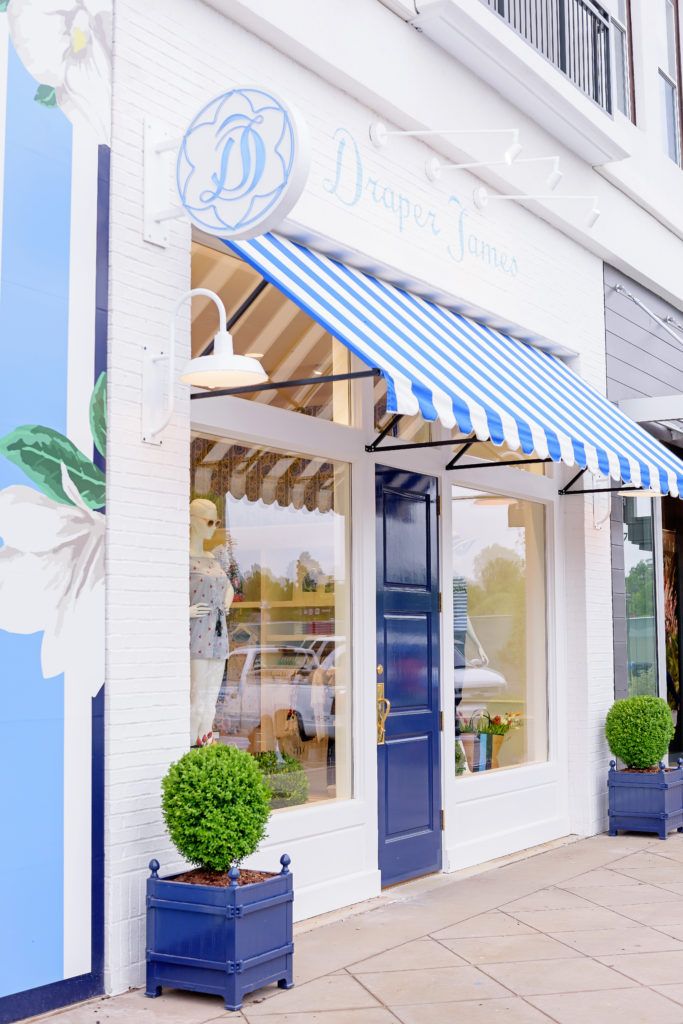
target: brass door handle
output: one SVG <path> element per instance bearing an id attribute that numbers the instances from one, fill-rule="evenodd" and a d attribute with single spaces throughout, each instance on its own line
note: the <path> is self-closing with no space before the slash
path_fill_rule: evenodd
<path id="1" fill-rule="evenodd" d="M 385 745 L 385 733 L 386 721 L 391 709 L 391 701 L 384 696 L 384 683 L 378 681 L 376 691 L 377 733 L 377 745 Z"/>

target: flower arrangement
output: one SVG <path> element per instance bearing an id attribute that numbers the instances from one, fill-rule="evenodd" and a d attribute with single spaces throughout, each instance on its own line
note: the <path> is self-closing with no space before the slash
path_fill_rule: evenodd
<path id="1" fill-rule="evenodd" d="M 522 726 L 522 712 L 507 712 L 491 717 L 487 710 L 476 710 L 467 721 L 460 723 L 460 733 L 488 734 L 502 736 L 513 730 Z"/>

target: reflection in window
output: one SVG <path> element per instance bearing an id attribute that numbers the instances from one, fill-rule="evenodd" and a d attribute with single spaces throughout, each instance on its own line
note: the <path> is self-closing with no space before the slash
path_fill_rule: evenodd
<path id="1" fill-rule="evenodd" d="M 658 693 L 656 609 L 655 600 L 655 574 L 653 548 L 653 520 L 651 499 L 640 497 L 623 497 L 624 560 L 626 601 L 628 689 L 629 696 Z"/>
<path id="2" fill-rule="evenodd" d="M 547 756 L 547 682 L 544 508 L 537 503 L 452 487 L 453 556 L 453 622 L 456 719 L 456 775 L 462 775 L 546 760 Z"/>
<path id="3" fill-rule="evenodd" d="M 344 464 L 194 435 L 191 449 L 192 499 L 208 499 L 217 509 L 219 527 L 204 547 L 216 557 L 229 577 L 235 595 L 227 616 L 228 652 L 213 719 L 214 741 L 234 745 L 255 754 L 272 788 L 274 808 L 351 796 L 351 718 L 349 618 L 349 468 Z"/>

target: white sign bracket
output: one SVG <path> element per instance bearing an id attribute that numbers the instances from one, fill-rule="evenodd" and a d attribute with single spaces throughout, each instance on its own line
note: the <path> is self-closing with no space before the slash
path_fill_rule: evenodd
<path id="1" fill-rule="evenodd" d="M 144 165 L 144 210 L 143 237 L 146 242 L 162 247 L 167 247 L 169 243 L 168 221 L 185 216 L 185 211 L 181 205 L 172 205 L 171 175 L 170 156 L 174 159 L 183 138 L 177 136 L 172 136 L 168 129 L 153 119 L 146 117 L 144 123 L 143 161 Z"/>

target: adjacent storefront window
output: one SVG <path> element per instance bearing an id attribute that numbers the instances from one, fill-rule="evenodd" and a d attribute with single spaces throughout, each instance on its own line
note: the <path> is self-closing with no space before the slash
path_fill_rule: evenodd
<path id="1" fill-rule="evenodd" d="M 542 504 L 456 487 L 452 487 L 453 622 L 456 723 L 456 775 L 501 769 L 547 759 L 547 696 L 545 518 Z"/>
<path id="2" fill-rule="evenodd" d="M 653 547 L 653 515 L 651 499 L 640 497 L 623 497 L 624 568 L 625 578 L 627 642 L 628 695 L 658 694 L 656 603 L 655 596 L 655 571 Z"/>
<path id="3" fill-rule="evenodd" d="M 270 781 L 275 808 L 351 796 L 350 580 L 349 575 L 350 492 L 349 468 L 346 464 L 196 435 L 192 439 L 191 566 L 192 743 L 215 742 L 235 745 L 256 755 Z M 208 693 L 206 662 L 214 662 L 213 682 Z M 207 615 L 192 615 L 197 604 L 210 605 Z"/>

